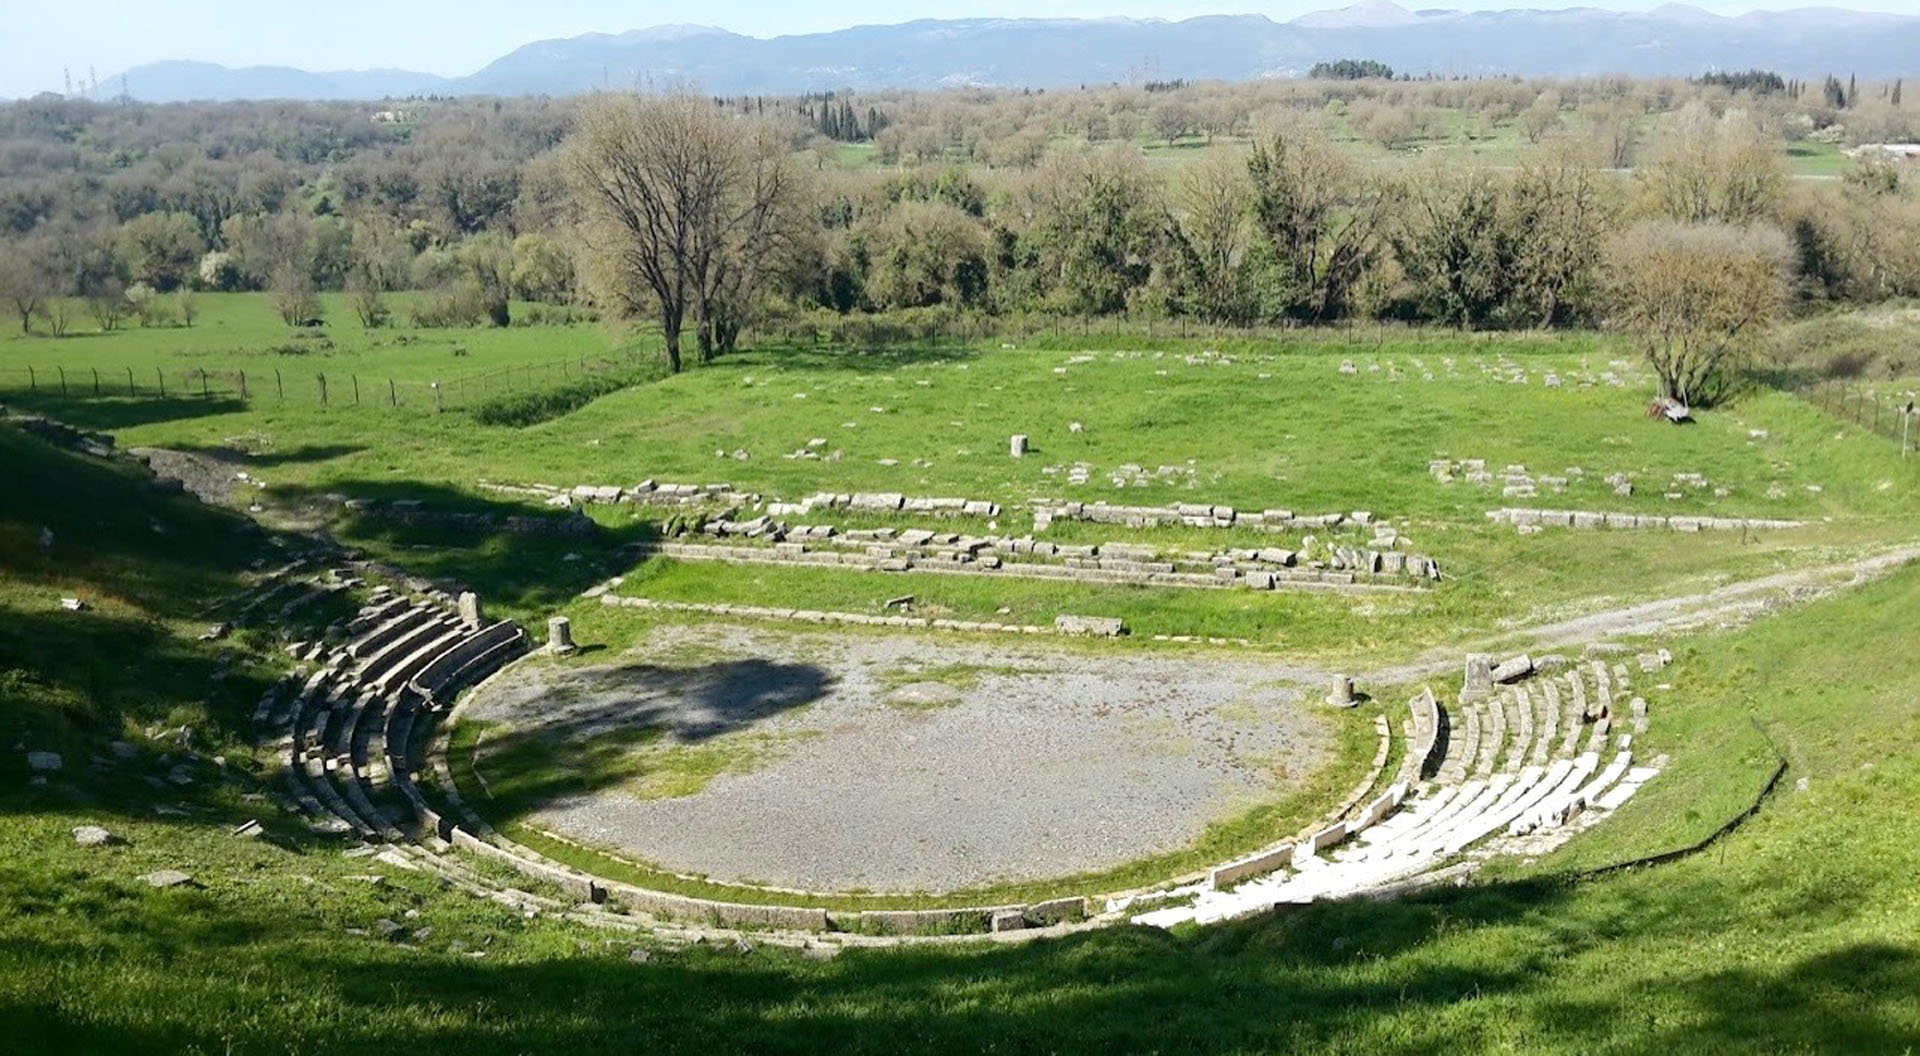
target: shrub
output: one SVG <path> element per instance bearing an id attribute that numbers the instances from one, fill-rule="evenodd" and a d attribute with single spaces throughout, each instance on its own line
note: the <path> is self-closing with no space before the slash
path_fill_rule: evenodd
<path id="1" fill-rule="evenodd" d="M 484 292 L 477 285 L 465 282 L 455 282 L 430 292 L 424 293 L 417 298 L 411 312 L 413 324 L 416 328 L 430 329 L 480 326 L 489 322 L 491 304 Z"/>
<path id="2" fill-rule="evenodd" d="M 653 375 L 648 371 L 626 370 L 587 377 L 552 389 L 504 395 L 486 400 L 473 408 L 471 415 L 478 424 L 514 427 L 524 427 L 561 417 L 583 407 L 602 396 L 650 379 Z"/>

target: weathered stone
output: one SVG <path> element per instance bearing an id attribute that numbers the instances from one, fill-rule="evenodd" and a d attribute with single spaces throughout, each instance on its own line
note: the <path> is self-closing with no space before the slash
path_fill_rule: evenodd
<path id="1" fill-rule="evenodd" d="M 1518 680 L 1534 672 L 1534 665 L 1532 660 L 1526 653 L 1509 659 L 1494 667 L 1489 674 L 1493 683 L 1502 684 Z"/>
<path id="2" fill-rule="evenodd" d="M 73 828 L 72 832 L 76 845 L 83 847 L 99 847 L 119 842 L 115 836 L 103 827 L 91 825 L 84 825 Z"/>
<path id="3" fill-rule="evenodd" d="M 560 655 L 570 654 L 577 649 L 571 635 L 571 626 L 569 618 L 562 616 L 554 616 L 548 620 L 548 640 L 546 648 L 547 652 Z"/>
<path id="4" fill-rule="evenodd" d="M 1326 700 L 1328 704 L 1336 707 L 1347 708 L 1354 707 L 1357 703 L 1354 691 L 1353 679 L 1349 676 L 1343 674 L 1335 677 Z"/>
<path id="5" fill-rule="evenodd" d="M 1014 459 L 1023 457 L 1029 452 L 1029 437 L 1025 434 L 1014 434 L 1010 439 L 1010 454 Z"/>
<path id="6" fill-rule="evenodd" d="M 469 629 L 478 629 L 484 625 L 484 619 L 479 598 L 475 592 L 465 591 L 458 596 L 458 605 L 459 617 L 463 625 Z"/>
<path id="7" fill-rule="evenodd" d="M 1461 694 L 1462 700 L 1467 701 L 1483 699 L 1491 694 L 1493 683 L 1489 656 L 1485 654 L 1469 654 L 1466 659 L 1465 678 Z"/>
<path id="8" fill-rule="evenodd" d="M 995 911 L 990 917 L 989 930 L 995 933 L 1022 930 L 1028 926 L 1024 915 L 1019 909 Z"/>
<path id="9" fill-rule="evenodd" d="M 57 752 L 43 751 L 30 751 L 25 754 L 29 770 L 40 772 L 53 772 L 61 770 L 63 764 L 61 756 Z"/>
<path id="10" fill-rule="evenodd" d="M 1083 616 L 1063 614 L 1056 617 L 1055 627 L 1060 633 L 1075 636 L 1116 637 L 1125 635 L 1127 630 L 1123 620 L 1118 618 Z"/>
<path id="11" fill-rule="evenodd" d="M 176 870 L 164 869 L 142 875 L 138 878 L 152 887 L 165 889 L 193 883 L 193 879 L 189 874 Z"/>

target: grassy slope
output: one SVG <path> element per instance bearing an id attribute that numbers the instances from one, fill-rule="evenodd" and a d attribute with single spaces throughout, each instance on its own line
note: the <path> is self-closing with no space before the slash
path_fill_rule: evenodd
<path id="1" fill-rule="evenodd" d="M 1794 763 L 1787 785 L 1759 816 L 1708 855 L 1572 887 L 1525 877 L 1389 903 L 1314 907 L 1265 920 L 1176 935 L 1125 929 L 1016 949 L 972 948 L 847 955 L 830 963 L 716 948 L 629 963 L 626 942 L 514 918 L 400 875 L 377 887 L 354 877 L 391 870 L 324 852 L 284 829 L 274 842 L 244 843 L 223 835 L 232 819 L 260 809 L 215 786 L 187 795 L 196 817 L 151 820 L 144 785 L 73 775 L 54 790 L 28 790 L 16 755 L 0 785 L 0 1028 L 25 1051 L 345 1052 L 398 1044 L 432 1051 L 525 1052 L 564 1042 L 571 1051 L 706 1050 L 812 1051 L 1263 1050 L 1308 1047 L 1351 1051 L 1900 1051 L 1920 1041 L 1920 898 L 1910 880 L 1920 866 L 1920 827 L 1909 801 L 1920 772 L 1920 672 L 1907 662 L 1920 609 L 1920 572 L 1910 570 L 1858 592 L 1684 647 L 1646 745 L 1678 760 L 1620 817 L 1574 843 L 1564 861 L 1591 864 L 1687 841 L 1712 828 L 1767 762 L 1750 739 L 1722 734 L 1754 717 Z M 67 827 L 105 820 L 131 844 L 92 852 L 72 847 Z M 185 863 L 205 887 L 158 892 L 133 880 L 142 871 Z M 405 946 L 354 933 L 382 916 L 433 932 Z M 9 569 L 10 591 L 30 575 Z"/>
<path id="2" fill-rule="evenodd" d="M 1778 393 L 1757 393 L 1685 430 L 1648 425 L 1638 414 L 1647 388 L 1622 347 L 1595 335 L 1480 335 L 1366 330 L 1283 335 L 1265 341 L 1039 336 L 1015 350 L 984 347 L 862 352 L 764 350 L 604 397 L 572 413 L 528 427 L 478 426 L 465 414 L 271 401 L 17 400 L 118 434 L 123 443 L 240 449 L 277 506 L 323 492 L 512 514 L 528 507 L 474 488 L 477 478 L 551 482 L 724 479 L 774 496 L 869 489 L 993 498 L 1009 506 L 1002 528 L 1024 530 L 1024 500 L 1035 495 L 1161 503 L 1197 499 L 1307 511 L 1367 509 L 1405 522 L 1416 547 L 1439 557 L 1455 581 L 1444 597 L 1380 603 L 1217 594 L 1165 597 L 1043 584 L 933 583 L 923 593 L 956 611 L 984 615 L 1004 605 L 1043 622 L 1059 611 L 1117 611 L 1151 632 L 1246 636 L 1289 647 L 1416 648 L 1461 627 L 1486 628 L 1555 607 L 1667 591 L 1823 558 L 1825 550 L 1906 535 L 1914 507 L 1911 473 L 1881 441 Z M 535 619 L 623 565 L 616 547 L 649 534 L 649 526 L 607 511 L 611 534 L 595 544 L 414 527 L 360 517 L 336 526 L 341 539 L 477 587 L 507 615 Z M 1485 526 L 1481 511 L 1504 502 L 1496 488 L 1435 484 L 1426 462 L 1443 457 L 1526 464 L 1535 474 L 1587 471 L 1565 494 L 1543 493 L 1537 502 L 1644 511 L 1758 514 L 1835 519 L 1749 547 L 1700 547 L 1688 539 L 1521 537 Z M 2 362 L 53 356 L 131 365 L 253 362 L 277 325 L 258 297 L 212 298 L 200 328 L 0 342 Z M 447 363 L 447 343 L 471 342 L 475 363 L 537 362 L 556 349 L 608 345 L 594 328 L 424 332 L 418 344 L 377 346 L 348 319 L 331 329 L 335 357 L 423 377 Z M 735 597 L 777 586 L 809 604 L 856 608 L 890 589 L 879 578 L 663 567 L 645 587 L 673 597 Z M 1166 531 L 1153 537 L 1174 545 L 1252 545 L 1272 536 Z M 1116 486 L 1108 476 L 1124 464 L 1183 469 L 1144 486 Z M 1058 525 L 1053 537 L 1090 542 L 1125 534 L 1097 526 Z M 1621 371 L 1630 385 L 1578 387 L 1575 372 Z M 1004 455 L 1007 434 L 1031 433 L 1037 452 L 1018 462 Z M 1702 472 L 1710 483 L 1665 499 L 1673 473 Z M 1620 498 L 1600 479 L 1615 471 L 1635 474 L 1636 495 Z M 786 459 L 816 436 L 840 459 Z M 1091 462 L 1091 482 L 1072 487 L 1058 468 Z M 1548 369 L 1570 379 L 1562 389 L 1541 384 Z M 252 334 L 226 346 L 198 335 Z M 1527 373 L 1526 386 L 1503 380 L 1514 367 Z M 1234 361 L 1201 355 L 1216 346 Z"/>

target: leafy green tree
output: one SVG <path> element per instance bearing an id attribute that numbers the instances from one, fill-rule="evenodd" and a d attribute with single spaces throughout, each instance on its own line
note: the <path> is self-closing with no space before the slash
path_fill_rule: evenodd
<path id="1" fill-rule="evenodd" d="M 195 276 L 200 258 L 207 251 L 195 218 L 187 213 L 165 212 L 135 216 L 122 225 L 115 239 L 115 250 L 121 270 L 135 281 L 148 284 L 158 292 L 171 291 Z"/>
<path id="2" fill-rule="evenodd" d="M 1279 124 L 1256 141 L 1248 158 L 1255 232 L 1269 275 L 1263 294 L 1271 314 L 1308 321 L 1338 319 L 1348 308 L 1353 285 L 1381 254 L 1391 190 L 1382 180 L 1359 171 L 1352 158 L 1311 125 L 1293 122 Z"/>
<path id="3" fill-rule="evenodd" d="M 1160 208 L 1154 182 L 1147 177 L 1136 152 L 1120 148 L 1097 152 L 1085 151 L 1058 155 L 1044 163 L 1028 187 L 1027 206 L 1030 221 L 1023 239 L 1039 271 L 1049 306 L 1061 312 L 1083 316 L 1124 311 L 1130 291 L 1148 279 Z"/>

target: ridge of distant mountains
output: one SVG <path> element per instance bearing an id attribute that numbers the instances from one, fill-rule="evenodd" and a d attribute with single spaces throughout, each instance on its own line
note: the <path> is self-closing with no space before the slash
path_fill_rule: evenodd
<path id="1" fill-rule="evenodd" d="M 1571 76 L 1614 74 L 1692 76 L 1716 70 L 1770 69 L 1791 76 L 1850 75 L 1878 79 L 1920 73 L 1920 17 L 1820 8 L 1726 16 L 1675 3 L 1640 13 L 1585 8 L 1493 11 L 1409 10 L 1388 0 L 1368 1 L 1279 23 L 1261 15 L 1212 15 L 1173 21 L 1154 19 L 978 18 L 857 26 L 830 32 L 757 38 L 705 26 L 677 25 L 530 42 L 467 76 L 449 77 L 399 70 L 313 72 L 278 65 L 235 69 L 204 62 L 166 61 L 137 66 L 104 82 L 147 101 L 262 99 L 374 99 L 423 95 L 569 95 L 598 89 L 685 83 L 714 94 L 791 94 L 828 90 L 935 89 L 949 87 L 1061 88 L 1142 80 L 1238 80 L 1303 74 L 1317 62 L 1346 58 L 1375 58 L 1407 74 Z"/>

